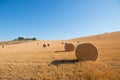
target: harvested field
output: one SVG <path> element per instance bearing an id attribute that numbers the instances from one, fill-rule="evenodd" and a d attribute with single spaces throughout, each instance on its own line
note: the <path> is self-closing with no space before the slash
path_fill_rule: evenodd
<path id="1" fill-rule="evenodd" d="M 75 53 L 74 51 L 70 52 L 65 52 L 64 49 L 64 45 L 61 45 L 62 40 L 58 40 L 34 41 L 25 43 L 15 44 L 14 43 L 15 47 L 14 48 L 13 44 L 7 45 L 6 44 L 4 48 L 0 47 L 0 80 L 120 80 L 120 36 L 119 38 L 120 32 L 112 32 L 114 33 L 109 33 L 100 35 L 90 36 L 91 37 L 78 38 L 64 41 L 71 43 L 75 45 L 78 45 L 77 41 L 79 41 L 79 43 L 91 43 L 97 47 L 98 51 L 98 57 L 96 61 L 77 61 L 76 58 Z M 43 45 L 45 42 L 50 44 L 52 46 L 45 48 L 43 48 Z M 35 44 L 39 42 L 39 46 Z"/>

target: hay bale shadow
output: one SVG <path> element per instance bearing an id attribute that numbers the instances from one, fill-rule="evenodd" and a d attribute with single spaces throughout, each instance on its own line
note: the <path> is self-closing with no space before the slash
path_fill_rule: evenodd
<path id="1" fill-rule="evenodd" d="M 74 59 L 72 60 L 55 60 L 50 63 L 52 65 L 59 66 L 57 65 L 64 64 L 73 64 L 79 62 L 78 60 Z"/>
<path id="2" fill-rule="evenodd" d="M 70 51 L 60 50 L 58 51 L 54 51 L 54 53 L 58 53 L 65 52 L 72 52 Z"/>
<path id="3" fill-rule="evenodd" d="M 52 61 L 49 65 L 60 66 L 58 65 L 65 64 L 74 64 L 80 62 L 93 61 L 91 60 L 80 60 L 75 59 L 71 60 L 56 60 Z"/>
<path id="4" fill-rule="evenodd" d="M 60 50 L 58 51 L 54 51 L 54 53 L 66 52 L 65 50 Z"/>

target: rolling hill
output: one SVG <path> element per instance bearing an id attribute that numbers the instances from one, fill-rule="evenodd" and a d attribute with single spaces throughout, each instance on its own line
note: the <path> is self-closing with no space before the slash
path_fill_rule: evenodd
<path id="1" fill-rule="evenodd" d="M 80 80 L 78 79 L 85 80 L 119 80 L 120 78 L 120 31 L 116 32 L 107 33 L 96 35 L 86 37 L 76 38 L 68 40 L 39 40 L 25 43 L 13 44 L 5 45 L 3 49 L 1 45 L 0 47 L 0 80 L 22 80 L 20 79 L 27 80 Z M 95 45 L 98 50 L 98 57 L 96 61 L 76 61 L 76 59 L 74 51 L 69 52 L 65 52 L 64 49 L 64 44 L 60 44 L 63 42 L 75 44 L 73 45 L 76 46 L 79 44 L 86 43 L 91 43 Z M 44 49 L 43 45 L 45 43 L 49 43 L 50 45 L 49 47 L 45 47 Z"/>

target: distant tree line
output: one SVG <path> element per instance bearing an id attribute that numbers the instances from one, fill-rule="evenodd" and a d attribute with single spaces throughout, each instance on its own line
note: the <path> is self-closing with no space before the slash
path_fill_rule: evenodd
<path id="1" fill-rule="evenodd" d="M 29 38 L 19 37 L 16 39 L 14 40 L 37 40 L 35 37 L 31 38 Z"/>

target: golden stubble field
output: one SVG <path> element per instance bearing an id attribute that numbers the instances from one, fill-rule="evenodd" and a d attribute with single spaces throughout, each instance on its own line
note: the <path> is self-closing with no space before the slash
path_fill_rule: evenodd
<path id="1" fill-rule="evenodd" d="M 0 45 L 0 80 L 120 80 L 120 36 L 119 38 L 120 32 L 114 32 L 112 33 L 107 33 L 99 35 L 91 36 L 80 38 L 73 39 L 67 40 L 48 40 L 34 41 L 26 43 L 17 44 L 9 45 L 5 45 L 5 47 L 3 49 Z M 70 52 L 65 52 L 64 49 L 64 44 L 60 44 L 63 42 L 69 42 L 74 44 L 75 46 L 79 44 L 89 42 L 93 44 L 97 47 L 99 53 L 98 54 L 98 59 L 95 61 L 77 61 L 75 55 L 74 51 Z M 49 43 L 51 45 L 48 47 L 44 48 L 41 46 L 45 43 Z M 76 42 L 80 41 L 79 42 L 79 43 Z"/>

